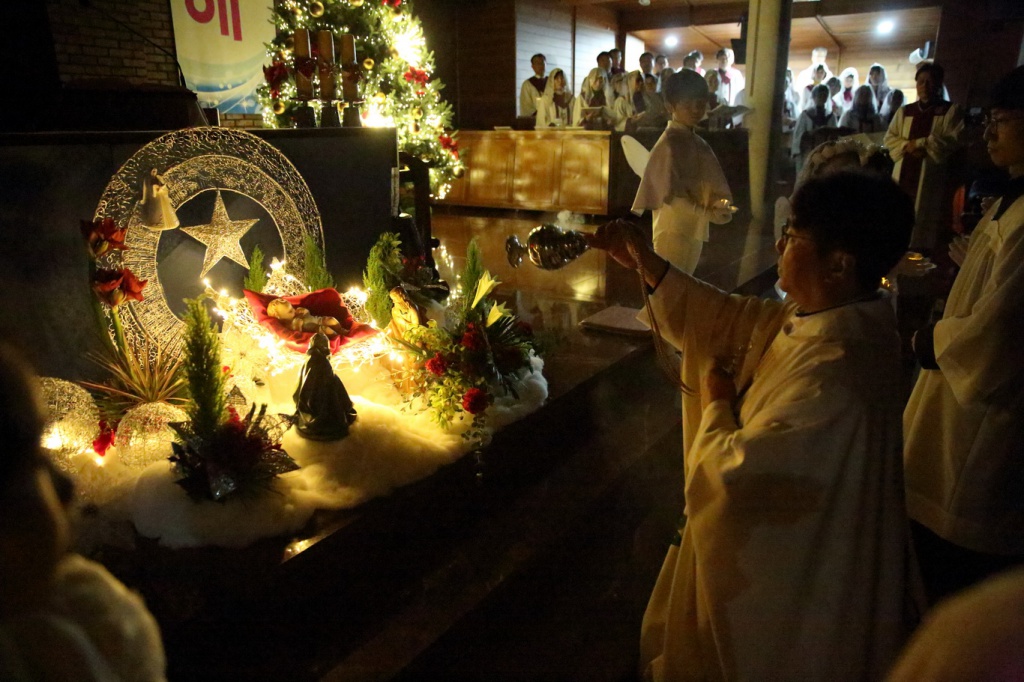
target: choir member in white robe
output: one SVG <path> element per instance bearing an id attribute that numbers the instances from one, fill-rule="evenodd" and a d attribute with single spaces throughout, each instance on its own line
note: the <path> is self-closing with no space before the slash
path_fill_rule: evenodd
<path id="1" fill-rule="evenodd" d="M 840 86 L 840 90 L 833 98 L 833 102 L 838 106 L 838 111 L 837 116 L 840 117 L 852 108 L 854 104 L 854 96 L 856 91 L 860 85 L 858 71 L 852 67 L 848 67 L 839 75 Z"/>
<path id="2" fill-rule="evenodd" d="M 915 249 L 929 251 L 935 247 L 939 236 L 948 230 L 952 220 L 952 200 L 954 191 L 949 178 L 949 160 L 960 147 L 960 137 L 963 130 L 963 117 L 960 107 L 940 98 L 944 73 L 941 66 L 933 63 L 925 63 L 917 70 L 916 81 L 918 101 L 901 107 L 894 116 L 884 138 L 884 143 L 895 163 L 893 177 L 915 202 L 917 221 L 910 245 Z"/>
<path id="3" fill-rule="evenodd" d="M 536 129 L 545 129 L 549 127 L 568 127 L 571 122 L 575 98 L 567 86 L 567 79 L 562 69 L 554 68 L 549 75 L 544 94 L 538 102 Z"/>
<path id="4" fill-rule="evenodd" d="M 798 176 L 802 171 L 805 159 L 805 153 L 811 151 L 810 149 L 804 150 L 803 139 L 804 135 L 822 127 L 837 128 L 837 119 L 828 105 L 829 99 L 829 92 L 827 86 L 820 84 L 814 87 L 814 95 L 810 106 L 802 111 L 798 117 L 793 133 L 791 143 L 791 154 L 794 159 Z"/>
<path id="5" fill-rule="evenodd" d="M 847 171 L 808 181 L 794 197 L 793 220 L 779 243 L 781 280 L 789 295 L 786 303 L 728 295 L 671 267 L 642 242 L 637 229 L 617 221 L 601 227 L 591 242 L 628 268 L 635 264 L 626 242 L 635 242 L 662 335 L 682 352 L 681 379 L 699 393 L 683 396 L 685 520 L 677 545 L 670 548 L 646 612 L 641 635 L 641 672 L 646 680 L 879 680 L 891 665 L 917 617 L 916 570 L 911 557 L 901 467 L 900 347 L 893 310 L 877 289 L 881 278 L 903 255 L 914 219 L 911 203 L 888 178 Z M 715 360 L 730 355 L 733 374 L 726 374 Z"/>
<path id="6" fill-rule="evenodd" d="M 0 346 L 0 467 L 0 680 L 11 681 L 157 682 L 165 679 L 165 658 L 157 624 L 140 599 L 98 564 L 68 552 L 71 526 L 64 507 L 71 497 L 70 485 L 45 459 L 39 447 L 44 424 L 35 378 L 28 375 L 23 363 L 5 346 Z"/>
<path id="7" fill-rule="evenodd" d="M 827 48 L 821 47 L 817 47 L 812 50 L 810 64 L 796 76 L 795 84 L 798 91 L 809 91 L 809 87 L 825 81 L 833 75 L 827 64 L 827 56 L 828 52 Z M 824 67 L 824 75 L 819 77 L 816 73 L 819 67 Z"/>
<path id="8" fill-rule="evenodd" d="M 1024 67 L 1019 67 L 997 85 L 985 138 L 993 163 L 1010 171 L 1011 181 L 1001 198 L 991 207 L 971 235 L 967 252 L 939 322 L 917 333 L 913 345 L 923 367 L 906 409 L 904 420 L 908 507 L 912 519 L 929 530 L 918 531 L 923 574 L 934 599 L 962 588 L 1008 565 L 1024 562 L 1024 353 L 1021 348 L 1024 331 Z"/>
<path id="9" fill-rule="evenodd" d="M 708 93 L 706 82 L 695 71 L 683 70 L 670 76 L 662 93 L 672 116 L 665 131 L 653 147 L 632 208 L 635 214 L 640 215 L 646 210 L 652 210 L 654 249 L 686 274 L 695 271 L 704 243 L 709 239 L 709 223 L 724 224 L 732 220 L 731 202 L 732 194 L 716 156 L 705 140 L 695 133 L 694 127 L 704 118 Z"/>
<path id="10" fill-rule="evenodd" d="M 869 69 L 867 84 L 871 87 L 875 100 L 876 108 L 880 113 L 891 89 L 888 83 L 887 76 L 884 66 L 878 63 L 873 63 Z"/>
<path id="11" fill-rule="evenodd" d="M 863 85 L 856 88 L 853 105 L 843 114 L 839 121 L 839 127 L 852 129 L 856 133 L 871 136 L 871 139 L 881 142 L 886 129 L 875 108 L 874 98 L 869 85 Z"/>
<path id="12" fill-rule="evenodd" d="M 545 55 L 537 53 L 531 59 L 531 66 L 534 71 L 534 75 L 524 81 L 521 87 L 519 103 L 520 110 L 519 117 L 535 117 L 537 112 L 537 104 L 546 87 L 547 80 L 545 76 L 546 60 Z"/>
<path id="13" fill-rule="evenodd" d="M 625 131 L 627 124 L 637 116 L 634 94 L 642 96 L 643 78 L 639 70 L 627 73 L 619 74 L 612 78 L 612 86 L 616 96 L 612 108 L 612 125 L 614 130 L 621 132 Z"/>

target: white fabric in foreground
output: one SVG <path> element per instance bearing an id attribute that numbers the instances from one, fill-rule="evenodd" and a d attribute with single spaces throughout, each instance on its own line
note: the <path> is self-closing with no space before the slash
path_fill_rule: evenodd
<path id="1" fill-rule="evenodd" d="M 303 468 L 279 477 L 272 492 L 247 498 L 238 496 L 223 503 L 192 501 L 178 484 L 168 462 L 161 461 L 144 471 L 135 488 L 132 503 L 131 517 L 141 535 L 158 538 L 161 544 L 172 547 L 218 546 L 243 547 L 258 539 L 295 532 L 307 522 L 317 508 L 334 509 L 351 508 L 423 478 L 466 454 L 473 445 L 459 435 L 468 427 L 468 420 L 446 431 L 434 424 L 424 412 L 402 412 L 401 397 L 390 383 L 378 382 L 365 386 L 362 396 L 352 396 L 358 415 L 347 438 L 332 442 L 313 442 L 300 437 L 292 430 L 287 433 L 282 446 Z M 542 373 L 543 361 L 534 355 L 531 359 L 532 372 L 524 372 L 519 390 L 520 401 L 509 396 L 497 398 L 488 410 L 488 431 L 492 433 L 538 409 L 547 398 L 547 382 Z"/>

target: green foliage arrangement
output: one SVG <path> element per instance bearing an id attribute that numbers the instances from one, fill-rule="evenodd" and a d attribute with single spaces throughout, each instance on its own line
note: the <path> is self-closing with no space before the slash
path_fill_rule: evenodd
<path id="1" fill-rule="evenodd" d="M 267 283 L 267 274 L 264 268 L 264 254 L 260 246 L 256 245 L 249 259 L 249 270 L 243 282 L 244 288 L 257 293 L 262 293 Z"/>
<path id="2" fill-rule="evenodd" d="M 384 231 L 371 249 L 363 277 L 364 287 L 367 293 L 366 309 L 380 329 L 384 329 L 391 321 L 391 310 L 393 305 L 389 293 L 391 289 L 399 283 L 398 272 L 402 269 L 401 242 L 397 234 Z"/>
<path id="3" fill-rule="evenodd" d="M 187 301 L 183 350 L 183 367 L 191 397 L 191 403 L 186 410 L 191 424 L 191 429 L 196 436 L 209 438 L 225 420 L 227 413 L 225 382 L 225 373 L 222 366 L 220 340 L 208 314 L 205 303 L 202 299 L 192 299 Z"/>
<path id="4" fill-rule="evenodd" d="M 314 236 L 307 233 L 304 240 L 305 268 L 304 284 L 312 291 L 328 288 L 334 288 L 335 284 L 333 278 L 327 270 L 325 257 L 323 251 Z"/>

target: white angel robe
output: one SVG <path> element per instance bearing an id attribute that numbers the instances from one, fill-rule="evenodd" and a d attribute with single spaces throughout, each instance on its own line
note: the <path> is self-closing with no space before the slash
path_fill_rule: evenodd
<path id="1" fill-rule="evenodd" d="M 946 303 L 945 313 L 934 329 L 934 351 L 939 370 L 921 372 L 907 406 L 904 419 L 906 484 L 910 516 L 950 542 L 968 549 L 993 554 L 1024 555 L 1024 352 L 1021 347 L 1024 336 L 1024 197 L 1018 198 L 997 221 L 992 218 L 1004 199 L 994 204 L 973 232 L 967 254 Z"/>
<path id="2" fill-rule="evenodd" d="M 894 162 L 893 178 L 915 201 L 916 221 L 910 243 L 911 247 L 930 249 L 934 247 L 939 230 L 951 223 L 953 189 L 949 185 L 948 160 L 959 147 L 964 124 L 961 108 L 947 102 L 935 102 L 933 110 L 922 113 L 919 101 L 900 108 L 894 116 L 884 137 L 884 144 Z M 905 154 L 905 148 L 912 138 L 924 142 L 927 154 L 923 160 L 912 159 Z M 915 120 L 919 115 L 928 126 L 915 125 Z"/>
<path id="3" fill-rule="evenodd" d="M 522 83 L 519 101 L 519 117 L 528 117 L 535 116 L 537 112 L 537 104 L 545 89 L 546 78 L 534 76 L 527 79 Z"/>
<path id="4" fill-rule="evenodd" d="M 0 680 L 31 680 L 35 682 L 73 680 L 104 682 L 157 682 L 165 680 L 166 661 L 157 623 L 145 607 L 140 597 L 130 591 L 100 565 L 76 555 L 69 555 L 58 567 L 55 587 L 49 601 L 37 611 L 0 618 Z"/>
<path id="5" fill-rule="evenodd" d="M 641 674 L 650 680 L 881 680 L 902 645 L 917 611 L 909 587 L 919 588 L 910 553 L 900 454 L 899 343 L 893 311 L 885 299 L 855 303 L 807 316 L 796 316 L 794 304 L 731 296 L 671 269 L 651 298 L 665 337 L 682 351 L 682 378 L 693 388 L 716 356 L 746 351 L 738 365 L 737 385 L 744 388 L 736 416 L 726 400 L 701 406 L 702 397 L 684 396 L 684 457 L 686 517 L 679 544 L 669 550 L 645 614 L 641 636 Z"/>
<path id="6" fill-rule="evenodd" d="M 698 262 L 703 245 L 709 238 L 709 220 L 707 208 L 723 199 L 731 202 L 732 194 L 717 158 L 706 141 L 689 127 L 670 120 L 665 131 L 653 147 L 632 208 L 635 214 L 640 215 L 645 210 L 652 210 L 654 248 L 657 253 L 685 272 L 692 274 Z"/>

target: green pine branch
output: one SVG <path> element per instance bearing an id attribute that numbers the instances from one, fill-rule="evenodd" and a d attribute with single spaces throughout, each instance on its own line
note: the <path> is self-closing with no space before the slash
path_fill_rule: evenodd
<path id="1" fill-rule="evenodd" d="M 264 255 L 262 250 L 258 244 L 254 248 L 249 260 L 250 264 L 249 270 L 244 280 L 243 285 L 245 289 L 258 293 L 262 293 L 267 283 L 267 275 L 263 265 L 264 263 Z"/>
<path id="2" fill-rule="evenodd" d="M 305 262 L 305 283 L 308 289 L 312 291 L 329 288 L 335 288 L 335 283 L 327 268 L 324 254 L 315 237 L 307 233 L 304 240 Z"/>
<path id="3" fill-rule="evenodd" d="M 190 392 L 192 402 L 188 409 L 193 434 L 201 438 L 210 439 L 227 416 L 225 386 L 225 375 L 222 368 L 220 341 L 216 330 L 212 324 L 202 299 L 187 300 L 186 324 L 183 352 L 183 368 Z"/>
<path id="4" fill-rule="evenodd" d="M 468 308 L 471 303 L 478 284 L 485 271 L 483 263 L 482 254 L 476 239 L 474 237 L 467 246 L 466 261 L 459 283 L 462 293 L 464 310 L 463 315 L 468 312 Z"/>

